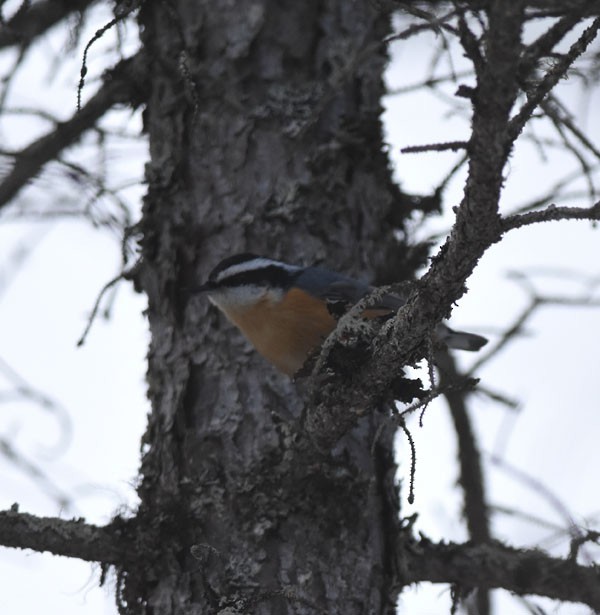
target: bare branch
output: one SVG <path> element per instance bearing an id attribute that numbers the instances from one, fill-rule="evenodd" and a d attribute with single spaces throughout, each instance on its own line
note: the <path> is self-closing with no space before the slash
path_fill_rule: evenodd
<path id="1" fill-rule="evenodd" d="M 555 125 L 560 124 L 567 128 L 588 151 L 600 160 L 600 151 L 575 124 L 563 105 L 552 94 L 548 96 L 547 100 L 542 103 L 542 107 L 545 113 L 549 115 Z"/>
<path id="2" fill-rule="evenodd" d="M 464 503 L 463 512 L 471 540 L 475 543 L 488 542 L 491 536 L 489 521 L 489 514 L 481 456 L 471 419 L 467 408 L 465 391 L 449 386 L 444 393 L 454 425 L 457 440 L 458 456 L 460 469 L 459 482 L 463 492 L 463 499 Z M 455 360 L 449 352 L 438 353 L 438 361 L 440 377 L 440 384 L 442 388 L 451 383 L 464 380 L 464 375 L 458 372 Z M 485 615 L 490 612 L 489 595 L 487 591 L 479 589 L 475 598 L 478 605 L 478 613 Z"/>
<path id="3" fill-rule="evenodd" d="M 554 558 L 540 551 L 514 549 L 497 542 L 478 544 L 432 543 L 424 539 L 408 549 L 402 542 L 398 550 L 409 560 L 403 563 L 404 582 L 409 583 L 424 581 L 458 584 L 465 587 L 502 588 L 520 595 L 535 594 L 557 600 L 585 603 L 596 611 L 600 611 L 600 571 L 594 566 L 587 567 L 576 564 L 573 560 Z"/>
<path id="4" fill-rule="evenodd" d="M 459 33 L 459 37 L 464 50 L 467 56 L 472 62 L 477 74 L 483 69 L 484 63 L 481 52 L 479 41 L 468 25 L 465 15 L 465 9 L 462 6 L 458 11 Z"/>
<path id="5" fill-rule="evenodd" d="M 527 48 L 523 55 L 522 68 L 527 75 L 534 68 L 540 59 L 549 55 L 554 47 L 561 41 L 568 32 L 580 22 L 584 8 L 584 4 L 576 9 L 572 9 L 563 17 L 556 22 L 533 42 Z"/>
<path id="6" fill-rule="evenodd" d="M 130 269 L 122 271 L 118 275 L 107 282 L 102 288 L 95 302 L 87 323 L 85 328 L 77 343 L 78 347 L 82 346 L 85 342 L 87 336 L 92 326 L 100 307 L 100 304 L 105 294 L 121 280 L 132 280 L 139 271 L 141 267 L 141 260 L 138 260 Z"/>
<path id="7" fill-rule="evenodd" d="M 511 215 L 514 215 L 536 210 L 551 203 L 552 201 L 572 199 L 581 199 L 589 196 L 589 190 L 585 191 L 572 189 L 567 192 L 566 187 L 582 177 L 578 169 L 577 171 L 570 173 L 554 183 L 546 192 L 537 198 L 522 204 L 513 209 Z M 600 170 L 600 165 L 591 168 L 593 172 Z"/>
<path id="8" fill-rule="evenodd" d="M 448 151 L 446 150 L 457 151 L 467 149 L 468 145 L 467 141 L 451 141 L 453 142 L 435 143 L 435 144 L 411 146 L 405 147 L 401 149 L 401 153 L 418 153 L 430 151 Z"/>
<path id="9" fill-rule="evenodd" d="M 51 132 L 39 139 L 17 154 L 16 161 L 12 169 L 0 184 L 0 208 L 8 203 L 26 183 L 35 177 L 46 163 L 55 159 L 61 151 L 77 142 L 86 131 L 94 127 L 96 123 L 110 108 L 119 103 L 128 104 L 136 97 L 144 66 L 143 56 L 138 55 L 120 62 L 116 67 L 104 74 L 103 85 L 82 109 L 68 120 L 60 124 Z"/>
<path id="10" fill-rule="evenodd" d="M 410 431 L 402 419 L 398 421 L 398 425 L 405 435 L 409 445 L 411 453 L 411 460 L 409 480 L 409 492 L 407 500 L 410 504 L 413 504 L 415 500 L 415 486 L 416 464 L 416 449 L 413 437 Z"/>
<path id="11" fill-rule="evenodd" d="M 489 540 L 490 532 L 481 457 L 465 402 L 465 390 L 450 388 L 444 394 L 448 404 L 457 436 L 460 467 L 460 476 L 459 481 L 464 493 L 464 513 L 471 539 L 476 542 L 483 542 Z M 464 379 L 464 375 L 459 373 L 454 360 L 450 353 L 444 352 L 440 367 L 441 386 L 443 387 L 449 383 Z"/>
<path id="12" fill-rule="evenodd" d="M 590 200 L 594 198 L 596 194 L 596 190 L 593 179 L 592 167 L 585 157 L 585 151 L 587 150 L 593 154 L 596 158 L 600 159 L 600 154 L 595 147 L 581 132 L 573 123 L 565 112 L 561 104 L 551 95 L 551 94 L 539 104 L 541 108 L 553 124 L 561 139 L 563 148 L 571 152 L 581 167 L 581 176 L 586 180 L 588 187 L 587 193 Z M 572 143 L 566 131 L 568 131 L 573 134 L 580 144 Z M 583 146 L 583 151 L 579 148 Z"/>
<path id="13" fill-rule="evenodd" d="M 562 0 L 530 0 L 528 4 L 530 8 L 527 18 L 530 19 L 554 17 L 558 18 L 563 17 L 566 11 L 575 11 L 583 17 L 588 16 L 597 16 L 600 12 L 600 6 L 596 0 L 571 0 L 567 3 Z"/>
<path id="14" fill-rule="evenodd" d="M 503 405 L 510 410 L 515 411 L 520 408 L 521 404 L 518 400 L 510 397 L 506 394 L 497 390 L 493 389 L 486 385 L 479 383 L 477 386 L 477 393 L 501 405 Z M 471 373 L 470 369 L 469 373 Z"/>
<path id="15" fill-rule="evenodd" d="M 568 52 L 558 60 L 554 66 L 546 73 L 537 87 L 531 92 L 527 94 L 527 100 L 516 115 L 512 118 L 509 124 L 506 138 L 508 144 L 513 142 L 520 133 L 535 109 L 564 75 L 573 63 L 587 48 L 594 39 L 600 27 L 600 18 L 596 18 L 593 22 L 570 48 Z"/>
<path id="16" fill-rule="evenodd" d="M 541 306 L 563 306 L 586 307 L 600 307 L 600 302 L 593 299 L 593 288 L 598 284 L 597 280 L 587 280 L 589 289 L 578 296 L 560 296 L 538 295 L 528 277 L 519 272 L 510 273 L 512 278 L 521 284 L 530 295 L 530 302 L 515 319 L 512 325 L 505 330 L 497 341 L 479 354 L 477 361 L 472 365 L 465 377 L 471 377 L 480 370 L 480 368 L 494 357 L 511 341 L 518 336 L 523 334 L 524 325 Z M 514 408 L 518 405 L 511 400 L 507 400 L 508 406 Z M 569 271 L 568 275 L 571 280 L 576 275 Z M 490 395 L 490 391 L 479 388 Z"/>
<path id="17" fill-rule="evenodd" d="M 0 78 L 0 109 L 3 108 L 8 97 L 10 89 L 16 77 L 19 73 L 19 69 L 26 57 L 26 48 L 20 48 L 13 62 L 6 72 L 6 74 Z"/>
<path id="18" fill-rule="evenodd" d="M 63 20 L 71 13 L 84 11 L 96 2 L 96 0 L 48 0 L 41 2 L 36 2 L 23 11 L 19 11 L 6 23 L 0 29 L 0 49 L 14 45 L 25 47 L 29 46 L 35 39 Z"/>
<path id="19" fill-rule="evenodd" d="M 18 507 L 14 504 L 10 511 L 0 511 L 0 545 L 43 552 L 48 551 L 56 555 L 78 558 L 87 561 L 113 564 L 122 563 L 132 559 L 136 555 L 126 535 L 127 522 L 118 518 L 106 527 L 100 527 L 85 523 L 83 520 L 66 520 L 50 517 L 38 517 L 30 514 L 18 512 Z"/>
<path id="20" fill-rule="evenodd" d="M 503 233 L 513 229 L 541 222 L 568 220 L 600 220 L 600 200 L 592 206 L 588 208 L 572 207 L 558 207 L 555 205 L 551 205 L 544 210 L 512 215 L 501 220 L 501 227 Z"/>
<path id="21" fill-rule="evenodd" d="M 588 530 L 582 535 L 572 539 L 570 547 L 569 558 L 575 561 L 582 546 L 587 542 L 593 542 L 598 544 L 600 540 L 600 532 L 591 530 Z"/>
<path id="22" fill-rule="evenodd" d="M 404 30 L 387 37 L 383 42 L 388 43 L 399 40 L 405 40 L 424 31 L 432 31 L 439 35 L 443 35 L 443 31 L 446 30 L 454 34 L 456 33 L 456 29 L 447 22 L 455 16 L 454 10 L 438 17 L 433 13 L 429 13 L 423 10 L 417 8 L 407 3 L 403 3 L 402 10 L 424 20 L 427 23 L 417 24 L 413 24 Z"/>
<path id="23" fill-rule="evenodd" d="M 391 89 L 387 92 L 387 96 L 397 96 L 425 89 L 433 88 L 441 84 L 457 81 L 459 79 L 473 76 L 473 70 L 463 70 L 444 75 L 438 76 L 430 76 L 418 82 Z"/>
<path id="24" fill-rule="evenodd" d="M 523 484 L 528 486 L 532 491 L 547 501 L 550 505 L 561 517 L 569 529 L 569 534 L 573 540 L 581 539 L 584 534 L 581 529 L 577 524 L 567 506 L 550 488 L 541 481 L 524 470 L 510 464 L 505 460 L 497 456 L 492 456 L 491 461 L 494 465 Z"/>
<path id="25" fill-rule="evenodd" d="M 511 149 L 505 141 L 510 114 L 518 93 L 517 68 L 520 56 L 524 3 L 515 2 L 508 4 L 494 4 L 488 15 L 489 27 L 485 37 L 487 62 L 478 71 L 478 90 L 487 94 L 475 96 L 471 138 L 468 145 L 471 153 L 469 175 L 462 204 L 456 209 L 457 217 L 451 234 L 430 268 L 394 319 L 383 326 L 368 348 L 360 353 L 361 363 L 352 371 L 352 378 L 344 380 L 332 368 L 313 375 L 313 396 L 306 409 L 304 425 L 308 433 L 321 447 L 328 448 L 391 389 L 392 385 L 402 374 L 402 367 L 423 357 L 427 340 L 436 324 L 448 315 L 452 303 L 460 298 L 465 291 L 465 283 L 485 250 L 501 238 L 502 232 L 498 206 L 503 180 L 503 170 Z"/>

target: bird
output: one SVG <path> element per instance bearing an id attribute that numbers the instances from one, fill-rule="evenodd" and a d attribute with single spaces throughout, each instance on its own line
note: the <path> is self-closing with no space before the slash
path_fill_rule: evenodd
<path id="1" fill-rule="evenodd" d="M 206 293 L 209 299 L 244 335 L 261 355 L 282 372 L 291 377 L 298 373 L 306 361 L 320 346 L 337 325 L 337 317 L 375 289 L 368 284 L 320 266 L 300 266 L 249 253 L 242 253 L 227 257 L 218 263 L 210 273 L 206 282 L 193 290 L 199 293 Z M 451 348 L 473 351 L 479 350 L 488 341 L 484 337 L 470 333 L 455 331 L 441 323 L 436 329 L 436 338 Z M 364 312 L 365 317 L 392 315 L 405 303 L 405 298 L 392 292 L 383 295 L 380 301 Z"/>

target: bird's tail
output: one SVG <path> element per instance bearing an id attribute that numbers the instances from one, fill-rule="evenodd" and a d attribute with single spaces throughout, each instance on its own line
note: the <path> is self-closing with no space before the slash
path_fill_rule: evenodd
<path id="1" fill-rule="evenodd" d="M 478 335 L 466 332 L 455 331 L 445 325 L 440 325 L 437 330 L 438 335 L 440 340 L 444 342 L 449 348 L 471 351 L 477 351 L 489 341 L 486 338 Z"/>

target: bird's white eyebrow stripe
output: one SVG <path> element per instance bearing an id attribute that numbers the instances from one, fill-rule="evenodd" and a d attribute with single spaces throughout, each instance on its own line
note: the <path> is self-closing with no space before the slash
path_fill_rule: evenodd
<path id="1" fill-rule="evenodd" d="M 225 279 L 229 278 L 241 273 L 258 270 L 264 268 L 275 265 L 280 267 L 288 271 L 293 272 L 298 271 L 301 267 L 290 265 L 285 263 L 264 258 L 257 258 L 252 260 L 232 265 L 229 267 L 218 273 L 215 282 L 221 282 Z"/>

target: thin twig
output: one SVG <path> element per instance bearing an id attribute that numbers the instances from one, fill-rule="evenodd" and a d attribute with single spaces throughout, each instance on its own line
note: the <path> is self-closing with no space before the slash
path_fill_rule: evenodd
<path id="1" fill-rule="evenodd" d="M 85 328 L 76 345 L 80 347 L 84 344 L 88 334 L 96 318 L 102 299 L 107 292 L 110 289 L 121 280 L 129 280 L 133 278 L 140 267 L 142 261 L 140 259 L 129 269 L 120 273 L 115 277 L 105 284 L 98 295 Z"/>
<path id="2" fill-rule="evenodd" d="M 563 519 L 569 528 L 569 532 L 572 538 L 579 538 L 583 536 L 581 528 L 575 523 L 574 518 L 564 502 L 546 485 L 542 481 L 531 475 L 521 468 L 516 467 L 508 463 L 507 461 L 496 456 L 491 456 L 491 462 L 497 467 L 523 484 L 528 486 L 533 491 L 545 499 L 552 507 Z"/>
<path id="3" fill-rule="evenodd" d="M 77 89 L 77 104 L 76 108 L 79 113 L 82 109 L 81 104 L 81 95 L 85 82 L 85 78 L 87 74 L 87 59 L 89 50 L 93 44 L 103 36 L 106 32 L 125 19 L 135 10 L 138 8 L 137 3 L 132 3 L 131 5 L 121 12 L 95 32 L 84 48 L 80 72 L 80 78 Z"/>
<path id="4" fill-rule="evenodd" d="M 450 150 L 453 151 L 466 150 L 468 147 L 468 142 L 464 141 L 452 141 L 450 142 L 438 143 L 423 145 L 408 146 L 401 149 L 400 152 L 405 154 L 410 153 L 419 153 L 431 151 L 446 151 Z"/>

